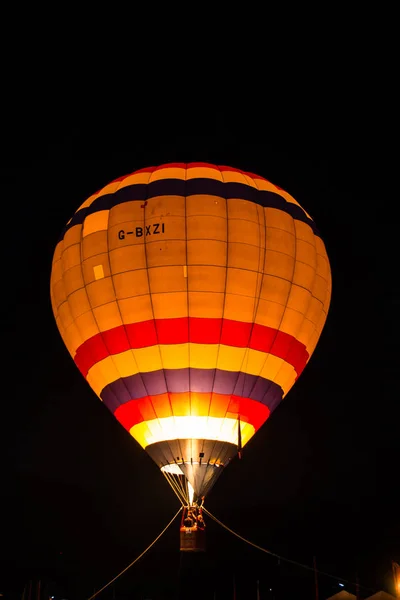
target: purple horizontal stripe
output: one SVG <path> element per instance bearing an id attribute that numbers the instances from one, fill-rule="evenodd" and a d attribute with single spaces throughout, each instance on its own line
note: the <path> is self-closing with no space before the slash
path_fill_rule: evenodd
<path id="1" fill-rule="evenodd" d="M 113 412 L 121 405 L 133 399 L 168 393 L 179 393 L 192 392 L 225 394 L 249 398 L 261 402 L 267 406 L 272 412 L 282 399 L 283 393 L 282 388 L 277 384 L 267 379 L 241 372 L 233 372 L 216 369 L 205 369 L 185 368 L 183 369 L 168 369 L 138 374 L 118 379 L 105 387 L 100 395 L 105 405 Z"/>

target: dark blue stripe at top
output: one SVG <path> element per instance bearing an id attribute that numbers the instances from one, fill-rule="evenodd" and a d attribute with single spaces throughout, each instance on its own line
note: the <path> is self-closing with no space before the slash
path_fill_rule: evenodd
<path id="1" fill-rule="evenodd" d="M 280 209 L 290 215 L 295 219 L 306 223 L 311 227 L 315 235 L 320 235 L 312 219 L 308 217 L 303 209 L 296 204 L 288 202 L 276 192 L 260 190 L 242 183 L 230 182 L 225 183 L 217 180 L 202 178 L 190 179 L 192 180 L 168 179 L 159 180 L 148 184 L 134 184 L 120 189 L 113 193 L 103 195 L 94 200 L 90 206 L 78 210 L 63 231 L 61 239 L 70 228 L 77 224 L 81 224 L 88 215 L 103 210 L 108 210 L 119 204 L 130 201 L 144 201 L 159 196 L 173 195 L 186 197 L 199 194 L 216 196 L 228 199 L 237 198 L 250 201 L 261 206 Z"/>

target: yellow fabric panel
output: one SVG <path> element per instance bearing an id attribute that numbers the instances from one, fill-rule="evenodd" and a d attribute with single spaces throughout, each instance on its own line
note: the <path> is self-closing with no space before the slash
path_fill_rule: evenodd
<path id="1" fill-rule="evenodd" d="M 238 183 L 246 185 L 248 184 L 248 182 L 245 176 L 239 172 L 235 171 L 222 171 L 221 173 L 224 183 L 235 182 L 233 183 Z"/>
<path id="2" fill-rule="evenodd" d="M 187 290 L 187 279 L 184 275 L 184 271 L 183 266 L 173 266 L 155 267 L 148 269 L 149 284 L 151 293 L 180 292 Z"/>
<path id="3" fill-rule="evenodd" d="M 319 322 L 321 317 L 321 316 L 324 311 L 324 307 L 322 302 L 320 301 L 315 297 L 313 297 L 310 303 L 306 316 L 316 327 Z"/>
<path id="4" fill-rule="evenodd" d="M 71 293 L 68 297 L 68 302 L 70 307 L 71 313 L 75 319 L 82 314 L 91 310 L 86 290 L 85 288 L 81 288 Z"/>
<path id="5" fill-rule="evenodd" d="M 256 321 L 258 323 L 275 329 L 279 329 L 281 324 L 282 319 L 285 309 L 285 305 L 275 302 L 268 301 L 262 298 L 260 298 L 258 302 Z"/>
<path id="6" fill-rule="evenodd" d="M 84 341 L 98 334 L 99 330 L 96 322 L 93 315 L 92 311 L 89 311 L 82 314 L 75 319 L 75 323 L 79 331 L 80 331 L 83 339 L 84 336 Z"/>
<path id="7" fill-rule="evenodd" d="M 303 321 L 302 325 L 299 331 L 298 330 L 297 338 L 299 342 L 303 343 L 306 347 L 308 353 L 311 354 L 312 350 L 310 350 L 310 343 L 316 331 L 316 324 L 310 320 L 306 316 Z"/>
<path id="8" fill-rule="evenodd" d="M 190 367 L 201 369 L 211 369 L 215 368 L 219 351 L 219 347 L 218 344 L 211 345 L 201 344 L 189 344 L 190 358 Z M 182 362 L 177 368 L 184 368 L 188 366 L 186 362 Z"/>
<path id="9" fill-rule="evenodd" d="M 64 283 L 63 280 L 60 280 L 55 283 L 54 283 L 52 288 L 53 290 L 53 295 L 55 306 L 58 308 L 61 304 L 67 300 Z"/>
<path id="10" fill-rule="evenodd" d="M 96 280 L 94 268 L 99 265 L 102 265 L 105 279 L 110 277 L 109 257 L 108 253 L 103 253 L 91 257 L 87 259 L 82 262 L 83 277 L 86 285 L 87 285 Z"/>
<path id="11" fill-rule="evenodd" d="M 121 273 L 114 275 L 112 279 L 114 284 L 116 297 L 119 300 L 124 298 L 128 298 L 132 296 L 148 295 L 149 293 L 148 274 L 146 269 L 138 269 L 138 270 Z"/>
<path id="12" fill-rule="evenodd" d="M 254 204 L 253 202 L 241 199 L 228 199 L 227 204 L 228 216 L 229 220 L 232 219 L 247 220 L 252 221 L 258 224 L 259 222 L 259 214 L 257 208 L 258 205 Z"/>
<path id="13" fill-rule="evenodd" d="M 81 239 L 82 231 L 83 224 L 77 224 L 72 227 L 68 229 L 64 236 L 63 243 L 64 241 L 64 249 L 74 244 L 79 243 L 80 243 Z"/>
<path id="14" fill-rule="evenodd" d="M 299 261 L 309 265 L 316 271 L 317 265 L 316 251 L 315 246 L 309 243 L 302 240 L 296 239 L 296 261 Z"/>
<path id="15" fill-rule="evenodd" d="M 197 292 L 189 291 L 188 295 L 189 301 L 189 316 L 193 317 L 216 318 L 221 318 L 223 313 L 224 301 L 225 296 L 224 292 L 217 293 L 209 292 Z"/>
<path id="16" fill-rule="evenodd" d="M 170 292 L 153 294 L 152 297 L 153 310 L 155 319 L 179 318 L 188 316 L 188 295 L 186 291 L 184 292 Z"/>
<path id="17" fill-rule="evenodd" d="M 156 196 L 147 200 L 147 204 L 143 210 L 146 221 L 148 222 L 155 217 L 162 217 L 166 218 L 171 217 L 179 217 L 184 218 L 186 213 L 185 210 L 185 199 L 183 196 L 175 195 L 167 195 L 163 196 Z"/>
<path id="18" fill-rule="evenodd" d="M 204 292 L 225 292 L 226 269 L 224 267 L 204 266 L 188 266 L 188 285 L 189 291 Z"/>
<path id="19" fill-rule="evenodd" d="M 192 216 L 187 218 L 187 240 L 217 240 L 227 242 L 227 222 L 226 218 L 214 216 L 201 215 L 199 216 Z"/>
<path id="20" fill-rule="evenodd" d="M 102 402 L 102 400 L 100 396 L 96 391 L 96 389 L 101 390 L 107 385 L 106 380 L 103 373 L 97 373 L 90 378 L 92 379 L 87 378 L 87 380 L 91 388 L 96 394 Z M 115 370 L 115 374 L 117 375 L 117 373 Z"/>
<path id="21" fill-rule="evenodd" d="M 84 282 L 82 274 L 82 269 L 81 265 L 71 268 L 63 274 L 63 280 L 67 296 L 68 296 L 75 291 L 79 289 L 84 287 Z"/>
<path id="22" fill-rule="evenodd" d="M 283 396 L 284 398 L 295 383 L 297 375 L 293 369 L 289 369 L 289 365 L 287 363 L 283 363 L 276 377 L 280 381 L 280 385 L 283 391 Z"/>
<path id="23" fill-rule="evenodd" d="M 260 189 L 257 186 L 256 181 L 257 180 L 248 175 L 244 174 L 243 175 L 244 177 L 247 185 L 256 189 Z"/>
<path id="24" fill-rule="evenodd" d="M 82 250 L 82 259 L 85 260 L 91 257 L 105 253 L 108 253 L 108 248 L 107 231 L 98 231 L 100 232 L 93 233 L 84 238 L 83 239 L 81 244 Z"/>
<path id="25" fill-rule="evenodd" d="M 176 365 L 185 365 L 187 368 L 189 365 L 190 348 L 191 344 L 187 343 L 182 344 L 166 345 L 160 345 L 159 347 L 161 359 L 162 368 L 167 369 L 171 369 L 182 368 Z"/>
<path id="26" fill-rule="evenodd" d="M 98 396 L 104 387 L 113 381 L 115 381 L 122 377 L 126 377 L 138 373 L 138 368 L 132 350 L 127 351 L 116 355 L 110 356 L 95 364 L 89 371 L 86 378 L 89 384 Z"/>
<path id="27" fill-rule="evenodd" d="M 257 295 L 257 289 L 258 277 L 257 272 L 233 268 L 228 268 L 226 287 L 226 292 L 232 294 L 236 294 L 253 297 Z"/>
<path id="28" fill-rule="evenodd" d="M 251 178 L 257 188 L 257 189 L 261 190 L 270 191 L 275 193 L 280 194 L 280 190 L 272 183 L 266 180 L 257 178 Z"/>
<path id="29" fill-rule="evenodd" d="M 144 244 L 136 244 L 134 245 L 128 245 L 112 250 L 109 254 L 112 275 L 124 272 L 139 269 L 146 269 L 146 260 Z"/>
<path id="30" fill-rule="evenodd" d="M 222 182 L 222 176 L 221 172 L 217 169 L 206 167 L 192 167 L 187 170 L 186 175 L 186 180 L 197 178 L 209 178 L 217 180 Z"/>
<path id="31" fill-rule="evenodd" d="M 295 231 L 296 239 L 301 240 L 310 244 L 315 248 L 316 246 L 316 237 L 312 229 L 309 224 L 298 220 L 294 220 Z"/>
<path id="32" fill-rule="evenodd" d="M 50 297 L 51 305 L 53 312 L 54 316 L 57 317 L 57 306 L 56 306 L 54 297 L 52 287 L 51 285 L 50 290 Z"/>
<path id="33" fill-rule="evenodd" d="M 312 288 L 316 272 L 314 267 L 299 261 L 296 261 L 295 268 L 293 276 L 293 283 L 309 290 L 313 289 Z"/>
<path id="34" fill-rule="evenodd" d="M 330 265 L 327 256 L 319 253 L 317 253 L 317 273 L 322 277 L 330 284 L 331 278 Z"/>
<path id="35" fill-rule="evenodd" d="M 295 258 L 288 255 L 278 252 L 271 250 L 266 250 L 265 254 L 264 271 L 265 275 L 271 275 L 285 279 L 290 281 L 292 280 L 295 266 Z"/>
<path id="36" fill-rule="evenodd" d="M 292 309 L 298 312 L 303 315 L 306 315 L 312 298 L 311 291 L 299 286 L 293 284 L 290 289 L 290 293 L 287 302 L 287 307 Z"/>
<path id="37" fill-rule="evenodd" d="M 162 239 L 154 241 L 146 241 L 145 248 L 148 268 L 169 266 L 184 265 L 186 262 L 186 242 L 179 240 L 165 240 Z"/>
<path id="38" fill-rule="evenodd" d="M 59 258 L 53 262 L 52 266 L 51 277 L 51 286 L 52 286 L 58 281 L 62 279 L 63 275 L 63 269 L 61 257 L 61 253 Z"/>
<path id="39" fill-rule="evenodd" d="M 263 278 L 261 291 L 259 296 L 264 299 L 269 301 L 278 303 L 282 305 L 286 304 L 291 288 L 291 281 L 274 276 L 270 275 L 264 275 Z"/>
<path id="40" fill-rule="evenodd" d="M 288 232 L 293 234 L 295 237 L 296 233 L 295 230 L 294 219 L 288 214 L 278 209 L 274 208 L 264 208 L 265 216 L 265 221 L 267 228 L 271 227 L 281 229 Z"/>
<path id="41" fill-rule="evenodd" d="M 225 441 L 233 444 L 237 444 L 237 419 L 190 416 L 173 416 L 140 423 L 135 425 L 130 429 L 130 433 L 144 449 L 149 445 L 157 442 L 178 439 L 207 439 Z M 254 434 L 255 430 L 253 426 L 247 423 L 241 423 L 241 430 L 242 446 L 244 446 Z"/>
<path id="42" fill-rule="evenodd" d="M 257 298 L 246 296 L 227 293 L 226 295 L 223 315 L 225 319 L 246 322 L 253 322 L 254 313 L 258 302 Z"/>
<path id="43" fill-rule="evenodd" d="M 101 211 L 95 212 L 89 215 L 84 219 L 82 236 L 85 237 L 93 233 L 103 230 L 107 230 L 109 214 L 109 210 L 103 210 Z"/>
<path id="44" fill-rule="evenodd" d="M 143 223 L 144 218 L 144 214 L 143 209 L 140 201 L 127 201 L 114 206 L 109 210 L 109 214 L 108 229 L 120 225 L 136 221 L 139 223 Z"/>
<path id="45" fill-rule="evenodd" d="M 331 286 L 329 286 L 324 304 L 324 310 L 327 314 L 330 305 L 332 289 Z"/>
<path id="46" fill-rule="evenodd" d="M 153 319 L 153 314 L 151 300 L 149 293 L 135 297 L 129 297 L 125 299 L 118 299 L 118 303 L 124 324 L 140 322 Z"/>
<path id="47" fill-rule="evenodd" d="M 149 183 L 160 180 L 171 179 L 178 179 L 185 180 L 186 169 L 182 167 L 168 167 L 164 168 L 158 169 L 150 174 Z"/>
<path id="48" fill-rule="evenodd" d="M 56 323 L 62 337 L 65 343 L 65 330 L 58 313 L 57 313 L 55 317 Z"/>
<path id="49" fill-rule="evenodd" d="M 249 350 L 246 348 L 238 348 L 221 345 L 217 357 L 217 368 L 222 370 L 233 371 L 240 371 L 243 366 L 248 364 L 248 354 Z"/>
<path id="50" fill-rule="evenodd" d="M 146 243 L 152 242 L 174 240 L 186 240 L 186 222 L 184 216 L 168 214 L 159 216 L 150 214 L 146 208 L 146 220 L 145 224 L 150 227 L 150 235 L 145 235 L 136 239 L 143 241 L 144 239 Z M 164 225 L 164 232 L 161 230 Z M 168 212 L 168 207 L 164 210 Z M 153 232 L 157 230 L 157 234 Z M 158 228 L 155 227 L 158 223 Z"/>
<path id="51" fill-rule="evenodd" d="M 286 307 L 280 326 L 280 330 L 287 333 L 297 338 L 297 334 L 301 327 L 304 319 L 304 315 L 297 311 Z"/>
<path id="52" fill-rule="evenodd" d="M 233 372 L 240 370 L 253 375 L 261 375 L 270 379 L 271 375 L 265 367 L 267 357 L 270 365 L 278 365 L 273 373 L 278 372 L 283 360 L 256 350 L 213 344 L 200 344 L 191 343 L 175 345 L 159 345 L 131 350 L 107 357 L 92 366 L 87 375 L 87 379 L 97 395 L 103 389 L 96 387 L 96 381 L 106 381 L 106 386 L 120 377 L 124 377 L 142 372 L 150 372 L 166 368 L 180 369 L 190 367 L 200 369 L 212 369 L 217 368 Z M 289 371 L 296 377 L 295 369 L 288 364 Z M 278 373 L 276 383 L 281 386 Z"/>
<path id="53" fill-rule="evenodd" d="M 62 253 L 61 257 L 61 261 L 62 269 L 64 272 L 71 268 L 75 266 L 80 265 L 81 259 L 81 247 L 79 243 L 70 246 L 65 249 Z"/>
<path id="54" fill-rule="evenodd" d="M 155 371 L 163 369 L 163 364 L 161 358 L 161 351 L 160 346 L 155 346 L 137 349 L 136 348 L 134 352 L 135 358 L 139 372 L 146 372 Z M 173 346 L 169 346 L 169 355 L 170 357 L 169 362 L 173 362 Z M 187 352 L 186 354 L 186 361 L 187 359 Z M 166 355 L 163 353 L 163 357 Z"/>
<path id="55" fill-rule="evenodd" d="M 257 247 L 265 248 L 265 228 L 262 222 L 259 224 L 253 221 L 232 219 L 228 219 L 228 237 L 229 243 L 241 243 L 250 244 Z"/>
<path id="56" fill-rule="evenodd" d="M 187 265 L 212 265 L 225 267 L 227 262 L 227 246 L 226 242 L 218 241 L 210 239 L 211 240 L 192 240 L 187 242 Z M 186 257 L 183 253 L 182 263 L 186 263 Z"/>
<path id="57" fill-rule="evenodd" d="M 242 269 L 256 271 L 262 270 L 264 259 L 264 251 L 260 251 L 259 247 L 254 245 L 230 242 L 229 244 L 228 259 L 228 266 L 232 268 Z"/>
<path id="58" fill-rule="evenodd" d="M 93 310 L 94 316 L 99 328 L 99 331 L 106 331 L 110 329 L 115 328 L 122 325 L 122 321 L 121 316 L 117 302 L 114 301 L 103 305 L 98 307 Z"/>
<path id="59" fill-rule="evenodd" d="M 88 296 L 92 309 L 98 306 L 111 302 L 115 299 L 115 293 L 113 283 L 111 277 L 104 277 L 106 278 L 87 284 L 86 288 Z"/>
<path id="60" fill-rule="evenodd" d="M 284 392 L 288 391 L 288 381 L 292 381 L 291 386 L 294 382 L 297 375 L 294 367 L 282 359 L 271 354 L 264 354 L 264 359 L 258 374 L 264 378 L 273 380 L 281 386 Z"/>
<path id="61" fill-rule="evenodd" d="M 218 196 L 198 194 L 186 198 L 186 218 L 197 216 L 219 217 L 224 219 L 226 222 L 227 212 L 226 214 L 227 206 L 227 202 L 225 198 Z"/>
<path id="62" fill-rule="evenodd" d="M 326 298 L 327 292 L 328 292 L 328 288 L 327 281 L 323 278 L 317 274 L 316 274 L 313 285 L 312 290 L 312 294 L 323 304 Z"/>
<path id="63" fill-rule="evenodd" d="M 64 338 L 65 336 L 66 343 L 72 357 L 74 357 L 77 349 L 84 343 L 85 339 L 82 334 L 82 333 L 78 328 L 75 322 L 72 322 L 65 331 Z"/>
<path id="64" fill-rule="evenodd" d="M 296 257 L 296 240 L 293 234 L 287 231 L 280 229 L 272 227 L 267 227 L 266 234 L 266 248 L 273 251 L 280 252 L 288 255 L 292 257 Z"/>
<path id="65" fill-rule="evenodd" d="M 328 259 L 326 250 L 325 245 L 321 238 L 315 236 L 315 244 L 317 253 L 326 258 L 327 261 Z"/>
<path id="66" fill-rule="evenodd" d="M 62 240 L 59 242 L 58 242 L 55 248 L 52 261 L 52 265 L 54 266 L 61 258 L 62 253 L 64 249 L 64 241 Z"/>
<path id="67" fill-rule="evenodd" d="M 143 172 L 141 173 L 133 174 L 126 177 L 120 182 L 120 185 L 119 189 L 122 189 L 124 187 L 135 184 L 147 184 L 150 178 L 151 174 L 150 172 Z"/>
<path id="68" fill-rule="evenodd" d="M 128 350 L 124 352 L 113 356 L 113 360 L 114 366 L 118 373 L 120 378 L 127 377 L 133 373 L 138 373 L 139 371 L 138 363 L 137 363 L 135 355 L 135 350 Z"/>
<path id="69" fill-rule="evenodd" d="M 65 331 L 67 330 L 69 326 L 73 323 L 73 318 L 67 301 L 64 301 L 58 308 L 58 315 L 61 321 L 63 327 Z"/>

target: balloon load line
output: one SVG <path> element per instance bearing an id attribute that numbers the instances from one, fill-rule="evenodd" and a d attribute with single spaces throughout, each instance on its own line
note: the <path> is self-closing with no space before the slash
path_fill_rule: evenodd
<path id="1" fill-rule="evenodd" d="M 135 559 L 126 567 L 106 584 L 100 589 L 93 594 L 88 600 L 92 600 L 96 597 L 113 583 L 121 576 L 126 572 L 147 553 L 152 547 L 162 536 L 167 530 L 176 518 L 181 511 L 183 507 L 180 507 L 174 516 L 165 527 L 161 532 L 145 550 Z"/>

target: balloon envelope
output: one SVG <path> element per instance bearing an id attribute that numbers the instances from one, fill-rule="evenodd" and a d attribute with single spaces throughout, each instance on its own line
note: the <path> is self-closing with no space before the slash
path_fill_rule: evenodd
<path id="1" fill-rule="evenodd" d="M 51 299 L 55 318 L 63 340 L 78 368 L 99 398 L 161 468 L 177 464 L 199 497 L 205 495 L 240 446 L 244 446 L 274 411 L 300 375 L 315 348 L 327 316 L 331 292 L 331 273 L 325 246 L 310 215 L 287 193 L 262 177 L 232 168 L 200 163 L 162 165 L 141 170 L 114 181 L 86 200 L 68 223 L 55 250 L 51 276 Z"/>

